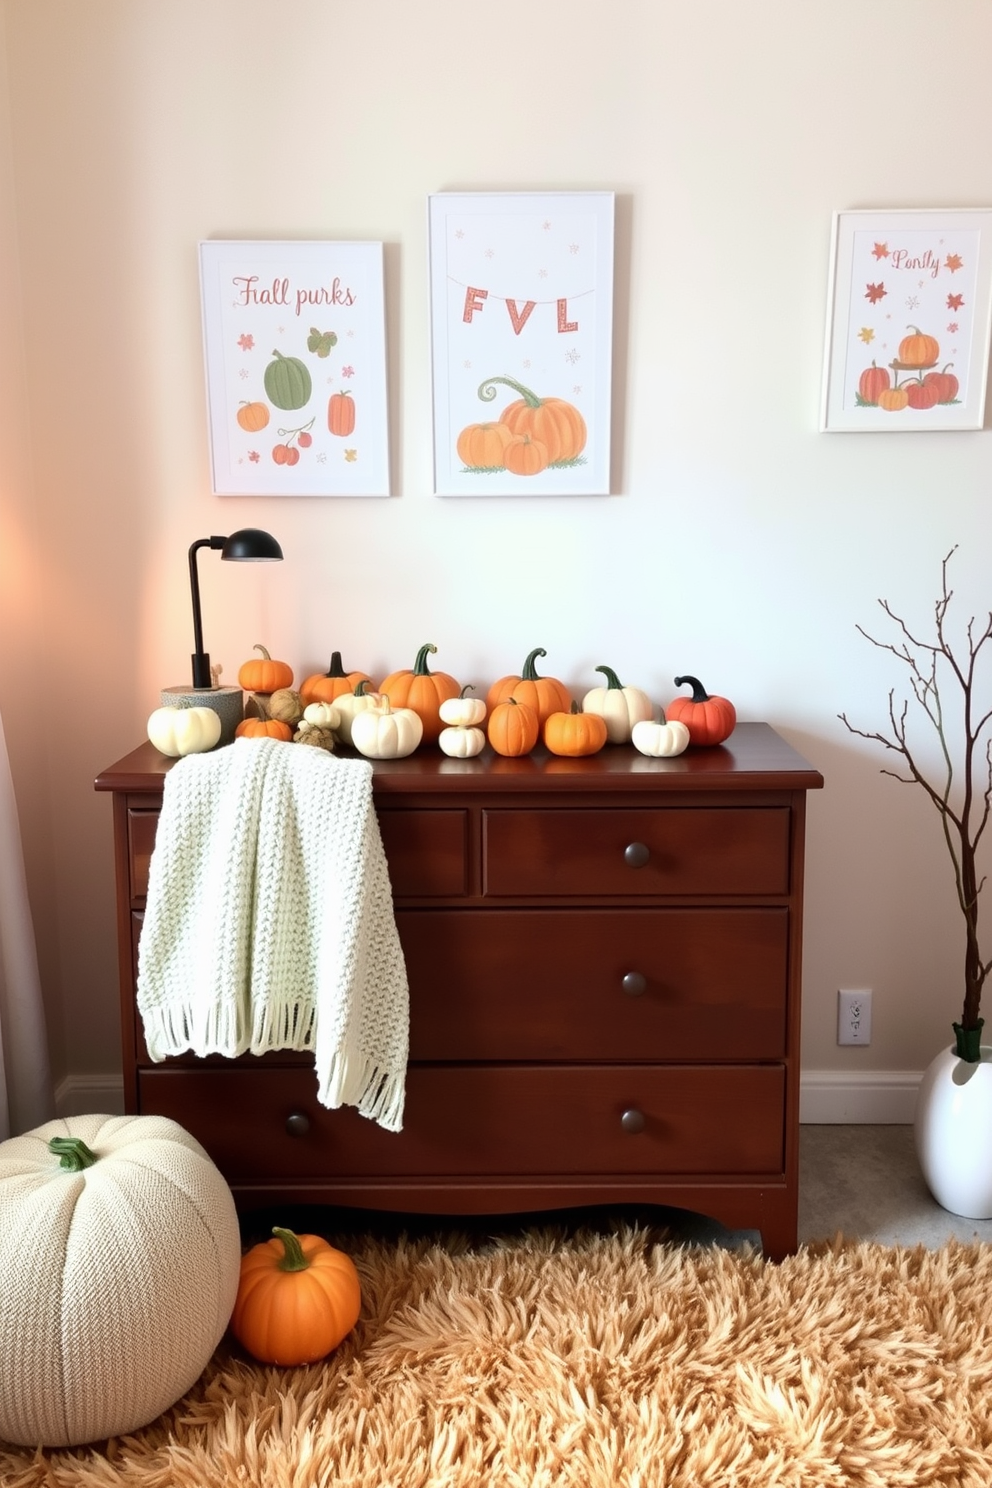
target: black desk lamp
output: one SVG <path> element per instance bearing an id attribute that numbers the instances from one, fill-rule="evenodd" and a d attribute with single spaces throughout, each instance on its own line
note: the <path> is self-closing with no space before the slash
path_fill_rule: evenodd
<path id="1" fill-rule="evenodd" d="M 221 560 L 264 562 L 283 560 L 283 554 L 279 543 L 267 532 L 252 528 L 237 530 L 229 536 L 213 536 L 195 541 L 189 548 L 189 565 L 193 615 L 195 649 L 192 658 L 192 680 L 194 689 L 212 688 L 209 655 L 203 651 L 202 625 L 197 566 L 197 551 L 204 547 L 221 551 Z"/>

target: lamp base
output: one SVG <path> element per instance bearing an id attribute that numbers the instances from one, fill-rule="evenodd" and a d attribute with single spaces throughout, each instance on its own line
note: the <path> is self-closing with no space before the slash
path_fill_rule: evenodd
<path id="1" fill-rule="evenodd" d="M 160 696 L 161 705 L 181 708 L 208 707 L 217 713 L 221 722 L 220 746 L 233 742 L 237 725 L 242 721 L 244 714 L 244 695 L 241 687 L 197 688 L 176 686 L 162 689 Z"/>

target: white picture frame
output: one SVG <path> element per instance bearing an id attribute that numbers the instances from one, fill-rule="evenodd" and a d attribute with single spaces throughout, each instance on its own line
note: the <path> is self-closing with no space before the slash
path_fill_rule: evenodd
<path id="1" fill-rule="evenodd" d="M 822 432 L 912 432 L 974 430 L 984 427 L 992 321 L 992 209 L 922 209 L 900 211 L 842 210 L 833 216 L 820 422 Z"/>
<path id="2" fill-rule="evenodd" d="M 212 487 L 217 495 L 384 497 L 390 495 L 383 261 L 383 244 L 376 242 L 206 240 L 199 245 L 199 254 Z"/>
<path id="3" fill-rule="evenodd" d="M 614 194 L 610 192 L 454 192 L 429 197 L 429 236 L 434 488 L 438 496 L 607 495 L 610 491 L 610 463 L 614 242 Z"/>

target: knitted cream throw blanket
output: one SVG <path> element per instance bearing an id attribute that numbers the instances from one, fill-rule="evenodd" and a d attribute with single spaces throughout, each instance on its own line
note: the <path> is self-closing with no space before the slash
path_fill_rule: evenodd
<path id="1" fill-rule="evenodd" d="M 348 1103 L 392 1132 L 402 1128 L 409 1017 L 407 976 L 393 914 L 388 870 L 372 799 L 372 767 L 367 761 L 340 759 L 321 750 L 264 738 L 239 739 L 223 750 L 180 758 L 166 777 L 139 948 L 137 999 L 152 1060 L 188 1051 L 229 1056 L 281 1049 L 314 1050 L 319 1100 L 332 1109 Z"/>

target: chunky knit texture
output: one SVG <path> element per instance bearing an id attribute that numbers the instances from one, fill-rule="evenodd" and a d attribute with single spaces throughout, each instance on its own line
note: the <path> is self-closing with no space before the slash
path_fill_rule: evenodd
<path id="1" fill-rule="evenodd" d="M 408 984 L 393 912 L 388 870 L 372 799 L 372 765 L 265 738 L 244 739 L 216 752 L 179 759 L 168 774 L 152 860 L 139 956 L 137 995 L 149 1054 L 155 1061 L 188 1050 L 230 1056 L 281 1049 L 314 1050 L 319 1100 L 332 1109 L 348 1103 L 390 1131 L 402 1128 L 409 1027 Z"/>

